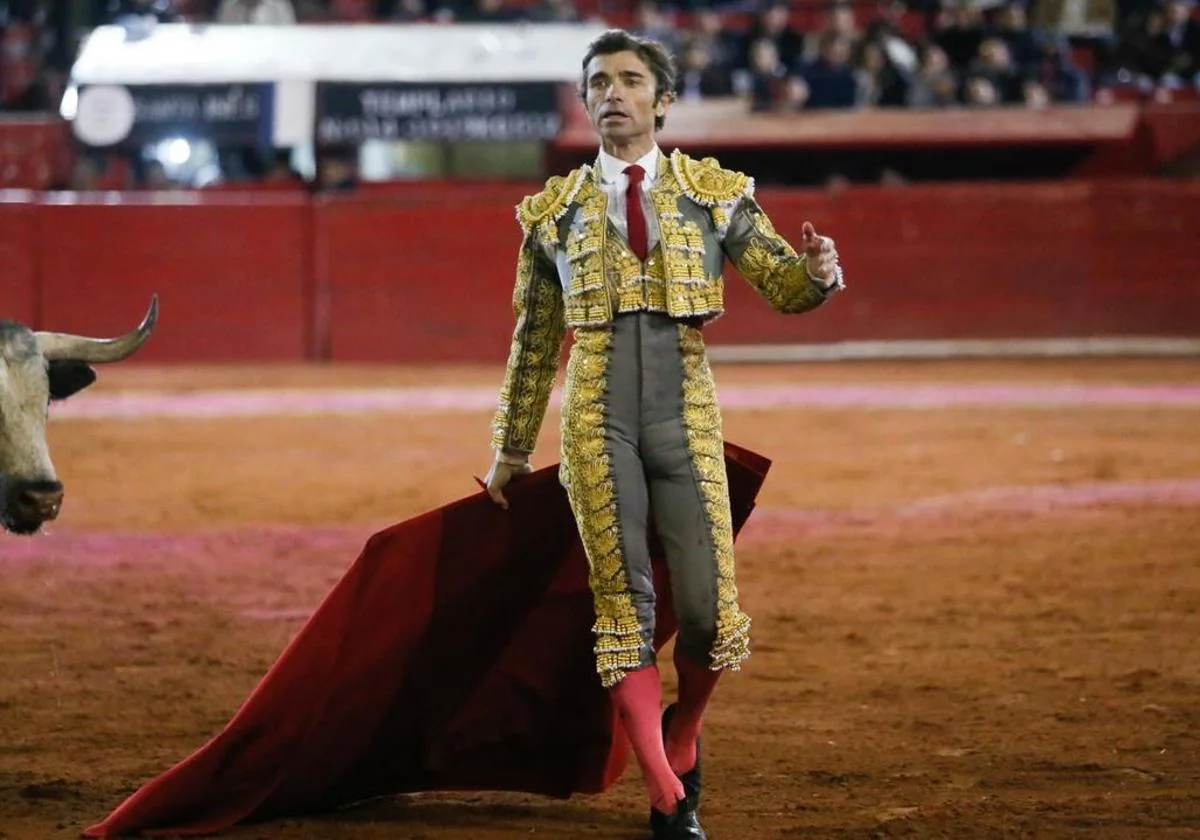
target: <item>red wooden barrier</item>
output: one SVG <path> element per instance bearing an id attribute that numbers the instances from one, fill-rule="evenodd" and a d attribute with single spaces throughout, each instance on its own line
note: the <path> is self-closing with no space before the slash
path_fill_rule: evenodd
<path id="1" fill-rule="evenodd" d="M 319 204 L 316 211 L 316 267 L 319 300 L 328 300 L 328 307 L 318 307 L 318 333 L 327 333 L 330 359 L 348 360 L 429 361 L 494 360 L 505 352 L 511 332 L 511 295 L 520 236 L 513 208 L 522 195 L 521 188 L 492 188 L 474 198 L 457 188 L 391 199 L 334 199 Z"/>
<path id="2" fill-rule="evenodd" d="M 731 268 L 727 285 L 728 313 L 708 329 L 713 343 L 782 343 L 837 340 L 1200 334 L 1200 255 L 1193 232 L 1200 228 L 1200 184 L 1132 182 L 1092 184 L 945 186 L 900 189 L 858 188 L 839 194 L 763 189 L 759 197 L 781 232 L 795 241 L 806 218 L 837 240 L 850 283 L 848 292 L 817 315 L 795 317 L 777 316 Z M 430 197 L 427 203 L 342 201 L 318 213 L 318 260 L 331 286 L 332 358 L 361 360 L 502 359 L 512 327 L 509 304 L 519 235 L 510 207 L 521 193 L 515 189 L 510 201 L 497 196 L 467 204 Z"/>
<path id="3" fill-rule="evenodd" d="M 0 320 L 14 320 L 34 327 L 36 318 L 36 280 L 35 249 L 31 247 L 35 219 L 34 204 L 35 194 L 18 190 L 0 190 Z"/>
<path id="4" fill-rule="evenodd" d="M 101 334 L 124 331 L 135 323 L 153 290 L 162 296 L 161 332 L 138 359 L 199 361 L 323 359 L 406 362 L 457 361 L 503 362 L 512 328 L 511 297 L 519 232 L 512 209 L 529 185 L 400 186 L 392 193 L 322 198 L 225 193 L 172 198 L 124 196 L 115 204 L 69 196 L 39 205 L 0 205 L 0 254 L 5 272 L 0 301 L 7 313 L 37 312 L 39 326 Z M 1200 182 L 1109 181 L 1096 183 L 951 185 L 934 187 L 856 188 L 840 193 L 762 189 L 758 196 L 781 232 L 795 240 L 806 218 L 839 241 L 849 290 L 820 313 L 798 317 L 776 316 L 731 268 L 728 279 L 728 313 L 708 329 L 712 344 L 846 340 L 1127 335 L 1200 335 L 1200 248 Z"/>
<path id="5" fill-rule="evenodd" d="M 896 339 L 1200 334 L 1200 288 L 1190 279 L 1200 276 L 1200 254 L 1194 232 L 1200 228 L 1200 185 L 1154 182 L 1041 185 L 979 185 L 905 189 L 869 188 L 834 195 L 762 190 L 759 198 L 781 232 L 796 242 L 805 218 L 837 240 L 849 287 L 845 295 L 815 317 L 764 318 L 767 309 L 741 281 L 729 283 L 729 314 L 712 326 L 709 340 L 731 343 L 819 341 L 846 339 Z"/>
<path id="6" fill-rule="evenodd" d="M 310 209 L 306 196 L 205 195 L 194 193 L 178 197 L 128 194 L 113 204 L 103 197 L 76 199 L 70 194 L 49 198 L 38 207 L 37 242 L 44 324 L 56 330 L 98 334 L 120 334 L 136 325 L 155 291 L 161 296 L 161 315 L 157 335 L 138 356 L 138 360 L 239 361 L 292 361 L 308 356 L 309 295 Z"/>

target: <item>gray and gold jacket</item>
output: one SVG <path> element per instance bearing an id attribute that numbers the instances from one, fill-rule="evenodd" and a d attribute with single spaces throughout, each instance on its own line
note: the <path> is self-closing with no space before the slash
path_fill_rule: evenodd
<path id="1" fill-rule="evenodd" d="M 712 158 L 694 160 L 676 149 L 669 157 L 660 154 L 657 180 L 648 193 L 659 230 L 658 242 L 644 262 L 632 253 L 623 235 L 607 221 L 607 196 L 599 185 L 599 166 L 587 165 L 548 180 L 543 190 L 522 200 L 515 209 L 523 237 L 512 304 L 516 321 L 506 372 L 493 425 L 493 446 L 515 452 L 532 453 L 554 382 L 566 329 L 605 328 L 617 314 L 630 311 L 657 311 L 677 319 L 703 323 L 724 314 L 724 265 L 727 258 L 775 311 L 800 314 L 816 308 L 843 286 L 839 267 L 837 281 L 827 292 L 809 277 L 805 254 L 798 254 L 776 230 L 754 198 L 754 180 L 740 172 L 724 169 Z"/>

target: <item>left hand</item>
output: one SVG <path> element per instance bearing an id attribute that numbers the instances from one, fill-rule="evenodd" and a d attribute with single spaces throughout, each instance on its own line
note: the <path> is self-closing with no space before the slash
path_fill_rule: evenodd
<path id="1" fill-rule="evenodd" d="M 802 230 L 802 248 L 807 257 L 807 267 L 810 277 L 822 287 L 828 288 L 836 283 L 838 270 L 838 255 L 832 238 L 817 234 L 811 222 L 805 221 Z"/>

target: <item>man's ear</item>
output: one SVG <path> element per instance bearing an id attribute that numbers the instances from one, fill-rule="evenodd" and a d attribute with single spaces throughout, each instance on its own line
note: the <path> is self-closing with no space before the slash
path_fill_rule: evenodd
<path id="1" fill-rule="evenodd" d="M 48 363 L 49 392 L 51 400 L 63 400 L 91 385 L 97 378 L 95 371 L 85 362 L 70 360 L 55 360 Z"/>

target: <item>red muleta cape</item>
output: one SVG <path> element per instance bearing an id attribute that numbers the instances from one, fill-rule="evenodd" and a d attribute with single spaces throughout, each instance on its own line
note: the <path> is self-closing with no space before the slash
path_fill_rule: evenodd
<path id="1" fill-rule="evenodd" d="M 325 812 L 376 796 L 427 791 L 518 791 L 560 798 L 605 791 L 620 777 L 629 756 L 629 744 L 594 668 L 591 627 L 594 619 L 585 557 L 555 465 L 525 476 L 505 490 L 511 509 L 503 512 L 482 491 L 371 535 L 359 557 L 317 608 L 225 727 L 194 753 L 144 785 L 84 837 L 211 835 L 239 823 Z M 735 534 L 747 520 L 771 462 L 751 451 L 725 444 Z M 675 633 L 661 546 L 652 538 L 659 597 L 657 648 Z"/>

